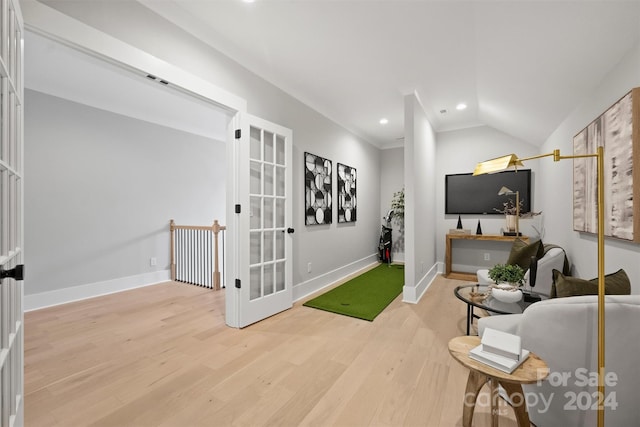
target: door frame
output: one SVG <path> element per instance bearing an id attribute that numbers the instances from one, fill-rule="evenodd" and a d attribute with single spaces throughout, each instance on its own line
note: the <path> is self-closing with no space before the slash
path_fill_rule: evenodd
<path id="1" fill-rule="evenodd" d="M 229 278 L 238 277 L 239 267 L 235 253 L 238 249 L 236 226 L 233 209 L 237 186 L 236 180 L 237 158 L 231 153 L 235 138 L 235 124 L 241 115 L 247 112 L 247 103 L 245 99 L 150 54 L 72 18 L 40 2 L 21 2 L 25 30 L 35 33 L 84 52 L 140 75 L 144 76 L 151 74 L 169 82 L 173 89 L 206 102 L 228 114 L 227 140 L 228 178 L 233 176 L 233 180 L 226 183 L 227 203 L 227 223 L 228 237 L 226 241 L 228 255 L 225 261 L 225 275 Z M 238 324 L 238 305 L 226 303 L 226 312 L 227 324 L 231 326 Z M 234 286 L 228 286 L 229 291 Z"/>

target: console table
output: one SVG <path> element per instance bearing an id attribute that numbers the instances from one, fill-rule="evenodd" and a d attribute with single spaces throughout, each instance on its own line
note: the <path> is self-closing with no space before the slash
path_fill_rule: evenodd
<path id="1" fill-rule="evenodd" d="M 445 262 L 445 277 L 452 279 L 474 281 L 478 280 L 475 273 L 458 272 L 452 271 L 452 240 L 469 240 L 492 241 L 499 241 L 512 242 L 519 237 L 515 236 L 489 235 L 461 234 L 447 234 L 446 237 Z M 519 236 L 520 239 L 528 242 L 529 238 L 526 236 Z"/>

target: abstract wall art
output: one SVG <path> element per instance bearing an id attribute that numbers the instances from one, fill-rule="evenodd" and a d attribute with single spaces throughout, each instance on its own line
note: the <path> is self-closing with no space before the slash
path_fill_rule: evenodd
<path id="1" fill-rule="evenodd" d="M 640 242 L 640 128 L 640 88 L 636 88 L 628 93 L 576 135 L 573 140 L 574 155 L 595 153 L 598 146 L 604 146 L 604 234 L 611 237 Z M 573 180 L 573 218 L 574 230 L 591 233 L 597 233 L 597 168 L 595 158 L 574 159 Z"/>
<path id="2" fill-rule="evenodd" d="M 356 183 L 357 174 L 355 168 L 339 163 L 337 165 L 337 178 L 338 188 L 337 192 L 338 202 L 338 223 L 355 222 L 357 218 L 356 214 L 357 210 Z"/>
<path id="3" fill-rule="evenodd" d="M 332 161 L 313 154 L 305 152 L 304 155 L 305 179 L 305 225 L 331 224 L 332 220 Z"/>

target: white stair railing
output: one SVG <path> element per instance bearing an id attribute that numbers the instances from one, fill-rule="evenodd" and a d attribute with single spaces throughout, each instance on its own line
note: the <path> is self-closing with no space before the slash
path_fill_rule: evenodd
<path id="1" fill-rule="evenodd" d="M 173 281 L 178 281 L 197 285 L 218 290 L 224 287 L 224 280 L 221 281 L 221 277 L 219 257 L 219 236 L 222 231 L 222 256 L 224 264 L 224 232 L 227 228 L 219 224 L 218 220 L 214 220 L 213 226 L 196 226 L 176 225 L 173 218 L 170 222 L 171 248 L 171 277 Z"/>

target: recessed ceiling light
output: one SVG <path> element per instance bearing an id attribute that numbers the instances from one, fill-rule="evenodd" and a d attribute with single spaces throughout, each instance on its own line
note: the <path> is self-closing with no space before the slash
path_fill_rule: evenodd
<path id="1" fill-rule="evenodd" d="M 467 105 L 463 103 L 459 103 L 456 107 L 457 110 L 463 110 L 467 108 Z"/>
<path id="2" fill-rule="evenodd" d="M 381 118 L 379 121 L 380 124 L 384 125 L 388 124 L 388 119 L 386 118 Z"/>
<path id="3" fill-rule="evenodd" d="M 243 2 L 248 3 L 252 3 L 256 0 L 243 0 Z"/>

